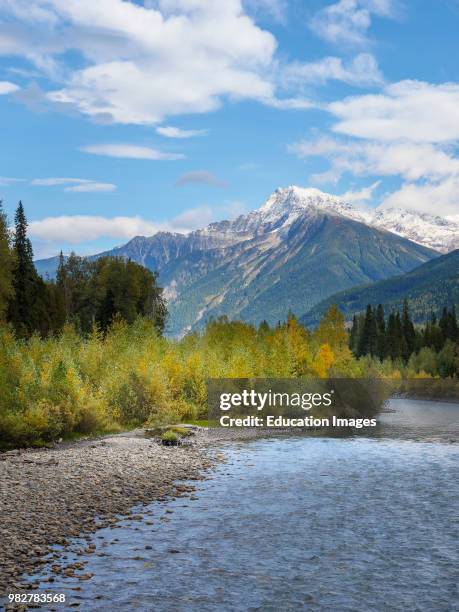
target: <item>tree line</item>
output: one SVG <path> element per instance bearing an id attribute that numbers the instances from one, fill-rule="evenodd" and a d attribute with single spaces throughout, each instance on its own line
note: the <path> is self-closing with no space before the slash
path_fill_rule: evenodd
<path id="1" fill-rule="evenodd" d="M 456 309 L 454 305 L 450 308 L 444 307 L 440 317 L 433 312 L 424 326 L 415 326 L 411 317 L 407 300 L 405 300 L 402 311 L 392 311 L 387 318 L 382 303 L 377 306 L 368 305 L 365 314 L 354 316 L 349 338 L 350 349 L 357 358 L 368 355 L 382 361 L 389 358 L 393 361 L 400 361 L 406 364 L 412 362 L 417 371 L 423 370 L 433 375 L 453 376 L 458 369 L 459 355 L 459 328 L 457 318 Z"/>
<path id="2" fill-rule="evenodd" d="M 92 261 L 72 254 L 66 261 L 61 252 L 56 280 L 45 280 L 38 274 L 33 261 L 33 249 L 27 234 L 27 221 L 22 201 L 18 205 L 14 220 L 14 232 L 10 231 L 7 217 L 0 203 L 0 321 L 11 324 L 17 337 L 27 338 L 36 333 L 43 337 L 59 333 L 67 322 L 74 324 L 79 333 L 87 334 L 96 325 L 104 334 L 116 318 L 131 324 L 139 315 L 152 321 L 158 332 L 163 333 L 167 317 L 166 305 L 155 274 L 134 262 L 114 257 L 102 257 Z"/>

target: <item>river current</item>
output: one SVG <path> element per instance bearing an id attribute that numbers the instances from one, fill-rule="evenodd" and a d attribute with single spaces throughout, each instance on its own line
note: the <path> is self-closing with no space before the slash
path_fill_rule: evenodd
<path id="1" fill-rule="evenodd" d="M 341 612 L 418 611 L 435 612 L 459 610 L 458 597 L 459 487 L 458 404 L 395 400 L 381 417 L 378 429 L 346 437 L 307 437 L 273 438 L 223 446 L 227 461 L 217 466 L 209 479 L 198 483 L 193 499 L 179 498 L 163 503 L 157 502 L 141 510 L 148 520 L 121 522 L 122 528 L 100 530 L 93 539 L 105 556 L 91 556 L 85 569 L 95 575 L 74 592 L 75 583 L 57 578 L 52 590 L 65 592 L 84 611 L 256 611 L 311 610 Z M 45 581 L 40 587 L 50 589 Z"/>

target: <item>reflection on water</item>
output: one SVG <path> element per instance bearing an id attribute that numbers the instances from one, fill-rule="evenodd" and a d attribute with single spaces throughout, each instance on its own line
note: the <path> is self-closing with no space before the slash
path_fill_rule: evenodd
<path id="1" fill-rule="evenodd" d="M 152 518 L 142 522 L 124 521 L 122 529 L 104 530 L 95 535 L 97 550 L 107 555 L 90 557 L 86 570 L 95 574 L 79 591 L 66 591 L 81 610 L 150 610 L 161 611 L 268 610 L 381 611 L 449 611 L 458 609 L 457 576 L 458 510 L 459 504 L 458 447 L 450 442 L 457 437 L 459 405 L 399 400 L 393 402 L 370 438 L 367 432 L 350 438 L 303 437 L 264 440 L 227 445 L 228 463 L 219 466 L 211 479 L 199 484 L 195 499 L 177 499 L 166 504 L 154 503 L 145 510 Z M 52 589 L 63 590 L 77 586 L 74 579 L 58 579 Z"/>

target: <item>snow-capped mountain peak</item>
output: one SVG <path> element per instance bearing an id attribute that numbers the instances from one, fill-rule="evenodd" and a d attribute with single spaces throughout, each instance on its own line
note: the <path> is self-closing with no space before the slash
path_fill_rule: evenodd
<path id="1" fill-rule="evenodd" d="M 295 217 L 306 210 L 324 210 L 331 214 L 344 216 L 362 222 L 368 222 L 368 217 L 362 212 L 338 196 L 332 195 L 321 191 L 315 188 L 303 188 L 293 185 L 286 188 L 277 188 L 261 208 L 256 211 L 264 222 L 277 220 L 280 217 L 286 215 Z"/>
<path id="2" fill-rule="evenodd" d="M 377 208 L 373 216 L 372 223 L 375 227 L 383 229 L 407 238 L 412 241 L 445 253 L 453 250 L 459 247 L 459 219 L 451 218 L 446 218 L 435 215 L 420 212 L 412 209 L 396 208 Z"/>

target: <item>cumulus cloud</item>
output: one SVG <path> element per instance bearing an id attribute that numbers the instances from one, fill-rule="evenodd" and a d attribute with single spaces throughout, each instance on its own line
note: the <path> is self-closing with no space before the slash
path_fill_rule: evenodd
<path id="1" fill-rule="evenodd" d="M 117 188 L 116 184 L 99 182 L 89 179 L 58 177 L 52 177 L 48 178 L 32 179 L 31 184 L 35 186 L 64 186 L 64 191 L 71 192 L 83 192 L 87 193 L 91 192 L 95 192 L 99 193 L 104 192 L 110 192 L 115 191 Z"/>
<path id="2" fill-rule="evenodd" d="M 163 152 L 155 148 L 123 143 L 125 144 L 108 144 L 90 145 L 82 147 L 80 150 L 87 153 L 98 155 L 119 158 L 135 159 L 154 160 L 175 160 L 184 159 L 184 155 L 180 154 Z"/>
<path id="3" fill-rule="evenodd" d="M 273 94 L 273 86 L 268 76 L 277 45 L 274 36 L 256 25 L 244 10 L 240 0 L 189 0 L 185 1 L 159 0 L 143 4 L 118 0 L 99 0 L 91 3 L 78 0 L 18 0 L 14 2 L 0 0 L 0 6 L 10 21 L 0 26 L 1 41 L 0 53 L 24 56 L 35 64 L 37 68 L 64 81 L 64 85 L 46 93 L 53 102 L 74 106 L 80 112 L 97 120 L 101 118 L 119 123 L 151 124 L 160 122 L 165 116 L 205 112 L 217 109 L 225 98 L 244 99 L 270 98 Z M 82 67 L 75 70 L 65 63 L 65 52 L 69 50 L 80 53 Z"/>
<path id="4" fill-rule="evenodd" d="M 354 176 L 397 177 L 403 180 L 400 189 L 387 196 L 384 202 L 393 205 L 446 214 L 452 214 L 459 209 L 459 158 L 457 154 L 459 139 L 459 83 L 433 84 L 415 81 L 403 81 L 386 86 L 380 94 L 355 96 L 331 103 L 326 108 L 336 120 L 331 128 L 335 135 L 302 140 L 289 146 L 289 151 L 302 158 L 315 157 L 328 159 L 330 166 L 326 171 L 311 177 L 314 181 L 335 182 L 347 173 Z"/>
<path id="5" fill-rule="evenodd" d="M 371 25 L 373 15 L 384 17 L 391 17 L 394 13 L 394 3 L 390 0 L 341 0 L 322 9 L 315 14 L 310 23 L 311 30 L 318 36 L 330 42 L 337 44 L 356 44 L 361 45 L 368 43 L 368 31 Z"/>
<path id="6" fill-rule="evenodd" d="M 404 184 L 400 189 L 389 195 L 382 202 L 381 207 L 399 207 L 418 210 L 432 214 L 442 214 L 446 216 L 452 216 L 457 215 L 459 207 L 459 175 L 453 175 L 444 180 L 438 182 L 410 183 Z"/>
<path id="7" fill-rule="evenodd" d="M 208 171 L 204 170 L 200 170 L 198 171 L 194 171 L 183 174 L 176 182 L 176 186 L 181 187 L 186 185 L 195 183 L 208 185 L 218 187 L 227 187 L 228 183 L 220 179 L 214 174 Z"/>
<path id="8" fill-rule="evenodd" d="M 0 81 L 0 95 L 4 95 L 12 93 L 19 90 L 21 88 L 15 84 L 11 82 L 7 81 Z"/>
<path id="9" fill-rule="evenodd" d="M 385 141 L 397 141 L 405 139 L 413 142 L 428 143 L 452 142 L 459 139 L 459 83 L 448 83 L 436 85 L 417 81 L 402 81 L 387 86 L 381 94 L 355 96 L 331 103 L 327 109 L 338 120 L 333 128 L 335 132 L 366 139 L 375 139 Z"/>
<path id="10" fill-rule="evenodd" d="M 171 126 L 161 126 L 156 128 L 156 132 L 161 135 L 168 138 L 183 139 L 204 135 L 207 133 L 207 130 L 188 130 L 175 127 Z"/>
<path id="11" fill-rule="evenodd" d="M 301 158 L 314 157 L 323 157 L 329 160 L 331 166 L 330 171 L 337 181 L 346 171 L 355 175 L 367 175 L 400 176 L 407 180 L 417 180 L 425 178 L 436 180 L 459 172 L 459 159 L 452 156 L 449 152 L 431 144 L 422 144 L 407 142 L 397 142 L 389 143 L 374 141 L 367 142 L 338 140 L 330 137 L 324 137 L 314 140 L 304 140 L 289 146 L 289 151 Z"/>
<path id="12" fill-rule="evenodd" d="M 142 125 L 159 124 L 166 117 L 214 111 L 226 100 L 256 100 L 277 109 L 308 109 L 315 105 L 294 88 L 315 79 L 318 85 L 330 79 L 338 79 L 357 86 L 381 83 L 381 75 L 373 57 L 363 53 L 347 63 L 338 58 L 327 58 L 317 63 L 291 66 L 276 55 L 277 41 L 272 34 L 255 23 L 253 16 L 269 14 L 277 19 L 284 19 L 288 0 L 154 0 L 138 3 L 121 0 L 99 0 L 93 3 L 76 0 L 0 0 L 0 7 L 7 20 L 0 24 L 0 55 L 22 57 L 32 63 L 35 70 L 57 83 L 46 91 L 26 90 L 20 99 L 25 103 L 49 109 L 81 113 L 98 122 Z M 164 126 L 157 131 L 166 137 L 181 138 L 199 134 L 194 131 Z M 364 0 L 365 8 L 354 11 L 383 14 L 383 0 Z M 78 56 L 78 68 L 68 60 L 70 51 Z M 289 70 L 291 78 L 285 91 L 285 75 Z M 342 0 L 338 5 L 349 4 L 350 0 Z"/>
<path id="13" fill-rule="evenodd" d="M 29 222 L 29 233 L 32 239 L 47 242 L 51 242 L 76 244 L 104 238 L 130 239 L 138 235 L 150 236 L 159 231 L 165 231 L 185 233 L 204 226 L 211 222 L 214 217 L 215 211 L 211 206 L 202 206 L 185 211 L 169 221 L 157 222 L 145 219 L 139 216 L 129 217 L 125 216 L 111 217 L 84 215 L 69 215 L 50 217 Z"/>

